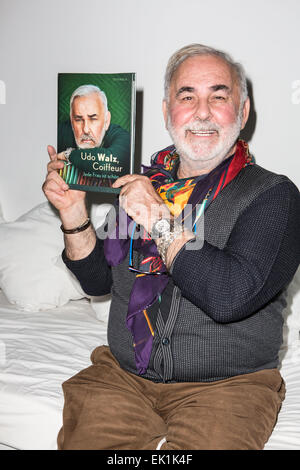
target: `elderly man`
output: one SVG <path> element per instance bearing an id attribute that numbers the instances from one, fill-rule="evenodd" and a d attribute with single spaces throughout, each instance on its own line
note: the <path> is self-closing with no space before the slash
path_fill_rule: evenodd
<path id="1" fill-rule="evenodd" d="M 99 295 L 112 292 L 112 299 L 108 329 L 108 346 L 101 346 L 92 352 L 92 365 L 63 384 L 65 399 L 63 426 L 57 439 L 60 449 L 262 449 L 273 429 L 285 392 L 285 386 L 278 369 L 278 353 L 282 339 L 282 310 L 284 306 L 284 290 L 293 277 L 300 260 L 300 193 L 290 179 L 267 171 L 253 162 L 246 143 L 238 139 L 240 131 L 245 125 L 249 114 L 249 101 L 243 69 L 226 54 L 205 46 L 195 44 L 182 48 L 171 57 L 166 71 L 163 109 L 166 125 L 175 144 L 153 155 L 151 165 L 143 175 L 125 175 L 113 184 L 121 189 L 119 200 L 120 212 L 116 225 L 105 240 L 98 239 L 89 221 L 82 193 L 70 191 L 56 173 L 62 164 L 51 147 L 44 192 L 60 212 L 66 247 L 62 257 L 88 294 Z M 124 210 L 129 236 L 124 237 Z M 204 240 L 201 241 L 201 222 L 204 216 Z"/>
<path id="2" fill-rule="evenodd" d="M 59 125 L 58 136 L 58 152 L 64 153 L 59 158 L 66 158 L 79 169 L 97 175 L 98 173 L 92 160 L 82 159 L 82 149 L 93 149 L 94 154 L 100 153 L 109 157 L 111 155 L 117 158 L 126 167 L 129 173 L 130 167 L 130 136 L 128 132 L 120 126 L 111 123 L 111 114 L 108 109 L 107 98 L 104 92 L 96 86 L 87 84 L 79 87 L 73 92 L 70 101 L 70 120 Z"/>

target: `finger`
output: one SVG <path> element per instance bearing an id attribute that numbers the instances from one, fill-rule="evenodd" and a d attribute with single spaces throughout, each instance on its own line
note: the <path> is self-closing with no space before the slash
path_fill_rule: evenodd
<path id="1" fill-rule="evenodd" d="M 46 180 L 42 187 L 43 190 L 45 194 L 53 193 L 56 194 L 60 195 L 64 195 L 66 191 L 66 189 L 63 189 L 61 185 L 56 181 L 53 179 L 48 179 L 50 180 Z"/>
<path id="2" fill-rule="evenodd" d="M 124 206 L 126 202 L 127 197 L 125 193 L 123 192 L 122 194 L 122 191 L 119 195 L 119 200 L 120 206 L 124 208 Z"/>
<path id="3" fill-rule="evenodd" d="M 118 188 L 124 185 L 125 183 L 125 179 L 124 181 L 125 176 L 121 177 L 120 177 L 115 181 L 114 182 L 112 185 L 113 188 Z"/>
<path id="4" fill-rule="evenodd" d="M 58 173 L 56 170 L 53 170 L 47 175 L 46 180 L 45 182 L 53 180 L 63 189 L 68 189 L 69 187 L 68 185 Z"/>
<path id="5" fill-rule="evenodd" d="M 64 162 L 60 160 L 53 160 L 55 161 L 50 161 L 47 165 L 47 169 L 48 173 L 55 170 L 55 171 L 60 169 L 64 168 Z"/>
<path id="6" fill-rule="evenodd" d="M 131 182 L 132 182 L 140 177 L 142 175 L 133 174 L 129 174 L 118 178 L 113 184 L 112 187 L 117 188 L 123 186 L 128 183 Z"/>
<path id="7" fill-rule="evenodd" d="M 49 145 L 48 144 L 47 149 L 48 153 L 50 158 L 50 160 L 55 160 L 57 158 L 56 155 L 56 150 L 53 146 Z"/>
<path id="8" fill-rule="evenodd" d="M 58 158 L 56 159 L 63 160 L 67 160 L 67 159 L 64 152 L 59 152 L 61 153 L 58 153 L 56 157 Z"/>

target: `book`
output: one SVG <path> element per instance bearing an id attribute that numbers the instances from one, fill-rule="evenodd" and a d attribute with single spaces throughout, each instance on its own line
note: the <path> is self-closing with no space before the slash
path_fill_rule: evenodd
<path id="1" fill-rule="evenodd" d="M 58 172 L 71 189 L 99 192 L 117 192 L 121 191 L 112 187 L 113 182 L 119 177 L 133 172 L 134 164 L 135 110 L 136 92 L 136 73 L 109 73 L 105 74 L 77 73 L 58 73 L 58 80 L 57 153 L 63 153 L 66 159 L 64 168 Z"/>

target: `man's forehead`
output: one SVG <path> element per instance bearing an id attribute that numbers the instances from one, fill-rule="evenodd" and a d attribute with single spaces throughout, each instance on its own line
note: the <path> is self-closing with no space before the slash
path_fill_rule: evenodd
<path id="1" fill-rule="evenodd" d="M 72 106 L 72 108 L 77 108 L 89 106 L 90 107 L 101 108 L 102 110 L 103 106 L 104 108 L 102 100 L 98 93 L 91 93 L 91 94 L 83 96 L 76 96 L 73 101 Z"/>
<path id="2" fill-rule="evenodd" d="M 233 70 L 227 62 L 221 58 L 215 56 L 205 55 L 198 55 L 187 58 L 179 65 L 173 75 L 171 82 L 171 86 L 177 90 L 183 86 L 192 87 L 197 84 L 200 85 L 206 85 L 212 89 L 215 88 L 226 87 L 231 90 L 236 82 L 236 76 Z"/>

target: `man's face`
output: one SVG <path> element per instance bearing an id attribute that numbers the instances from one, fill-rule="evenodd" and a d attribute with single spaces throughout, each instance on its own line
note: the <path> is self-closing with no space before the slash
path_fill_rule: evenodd
<path id="1" fill-rule="evenodd" d="M 205 55 L 190 57 L 180 64 L 172 78 L 169 93 L 169 103 L 164 102 L 164 113 L 166 126 L 182 159 L 186 159 L 203 162 L 214 159 L 220 161 L 230 155 L 241 130 L 247 121 L 249 110 L 249 99 L 240 110 L 240 92 L 236 77 L 227 63 L 218 57 Z"/>
<path id="2" fill-rule="evenodd" d="M 71 122 L 76 143 L 78 147 L 83 149 L 96 147 L 100 146 L 106 131 L 110 123 L 110 115 L 109 111 L 105 117 L 105 109 L 100 96 L 96 93 L 85 96 L 77 97 L 73 100 L 71 114 Z"/>

